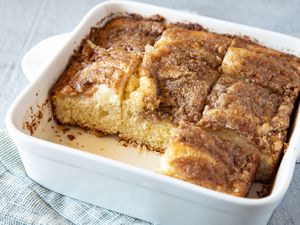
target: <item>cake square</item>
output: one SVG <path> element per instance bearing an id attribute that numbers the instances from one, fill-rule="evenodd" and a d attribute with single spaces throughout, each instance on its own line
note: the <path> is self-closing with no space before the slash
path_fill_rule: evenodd
<path id="1" fill-rule="evenodd" d="M 257 44 L 236 38 L 232 42 L 223 60 L 222 67 L 223 72 L 233 77 L 240 78 L 267 88 L 279 94 L 289 96 L 294 99 L 299 91 L 300 87 L 300 62 L 297 61 L 294 56 L 284 54 L 264 47 Z"/>
<path id="2" fill-rule="evenodd" d="M 164 174 L 178 178 L 204 187 L 230 194 L 243 197 L 247 196 L 259 164 L 259 160 L 256 154 L 250 152 L 246 149 L 235 144 L 230 141 L 221 138 L 216 135 L 206 131 L 198 127 L 186 125 L 181 125 L 177 135 L 172 137 L 170 143 L 169 147 L 163 157 L 161 170 Z"/>

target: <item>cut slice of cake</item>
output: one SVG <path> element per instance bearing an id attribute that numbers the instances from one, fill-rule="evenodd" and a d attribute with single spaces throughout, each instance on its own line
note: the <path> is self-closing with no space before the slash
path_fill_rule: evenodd
<path id="1" fill-rule="evenodd" d="M 120 50 L 109 50 L 98 48 L 95 53 L 94 60 L 85 64 L 85 62 L 72 62 L 57 85 L 53 90 L 52 101 L 55 116 L 61 123 L 75 125 L 100 131 L 111 134 L 117 133 L 121 128 L 121 101 L 126 83 L 129 77 L 136 72 L 142 57 L 134 52 L 127 52 Z M 85 49 L 80 53 L 84 56 Z M 88 48 L 86 45 L 84 48 Z"/>
<path id="2" fill-rule="evenodd" d="M 172 137 L 169 147 L 163 157 L 162 162 L 161 172 L 168 175 L 208 188 L 219 191 L 238 196 L 247 196 L 256 172 L 259 162 L 257 155 L 227 140 L 221 138 L 198 127 L 183 125 L 179 128 L 178 135 Z"/>

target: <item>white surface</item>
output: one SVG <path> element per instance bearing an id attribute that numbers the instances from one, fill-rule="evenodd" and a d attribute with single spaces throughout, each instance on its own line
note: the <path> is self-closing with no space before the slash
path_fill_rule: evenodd
<path id="1" fill-rule="evenodd" d="M 89 13 L 71 35 L 70 41 L 65 44 L 42 71 L 40 71 L 37 77 L 16 100 L 9 112 L 7 119 L 7 127 L 18 146 L 27 172 L 34 180 L 53 190 L 79 199 L 147 220 L 164 224 L 180 224 L 184 223 L 193 224 L 214 224 L 222 222 L 222 224 L 266 224 L 273 210 L 279 203 L 289 185 L 295 164 L 297 140 L 294 134 L 291 139 L 288 151 L 281 163 L 274 186 L 272 194 L 264 199 L 243 199 L 206 189 L 152 172 L 144 168 L 139 168 L 57 144 L 47 142 L 38 138 L 30 137 L 22 132 L 22 123 L 23 119 L 18 115 L 25 114 L 29 107 L 42 103 L 48 97 L 48 91 L 64 68 L 73 50 L 79 43 L 82 38 L 94 24 L 104 16 L 114 11 L 125 11 L 140 13 L 147 15 L 159 13 L 174 21 L 186 19 L 193 22 L 198 22 L 219 32 L 234 33 L 241 31 L 245 34 L 255 37 L 269 46 L 280 50 L 287 49 L 300 49 L 299 40 L 288 36 L 198 16 L 186 14 L 162 8 L 122 2 L 120 3 L 112 3 L 96 7 Z M 124 190 L 123 194 L 114 196 L 119 190 Z M 299 132 L 298 125 L 293 133 Z M 49 128 L 44 130 L 47 134 Z M 102 192 L 101 196 L 95 195 Z M 90 185 L 92 180 L 94 185 Z"/>

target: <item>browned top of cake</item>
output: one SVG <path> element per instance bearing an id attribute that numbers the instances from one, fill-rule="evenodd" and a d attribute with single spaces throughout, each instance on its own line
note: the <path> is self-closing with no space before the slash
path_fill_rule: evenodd
<path id="1" fill-rule="evenodd" d="M 241 196 L 245 196 L 248 192 L 250 187 L 259 163 L 257 155 L 249 152 L 227 140 L 222 139 L 215 135 L 205 131 L 197 127 L 183 125 L 180 128 L 178 137 L 173 141 L 173 145 L 180 145 L 180 149 L 189 148 L 184 155 L 182 152 L 181 154 L 177 153 L 180 157 L 175 157 L 170 164 L 171 166 L 175 167 L 178 174 L 177 175 L 184 179 L 200 185 L 221 191 Z"/>
<path id="2" fill-rule="evenodd" d="M 71 96 L 81 94 L 92 95 L 96 89 L 96 85 L 104 84 L 117 91 L 118 94 L 122 95 L 122 92 L 128 78 L 131 74 L 135 73 L 142 59 L 144 49 L 147 44 L 154 44 L 155 41 L 162 32 L 164 28 L 164 24 L 160 22 L 163 18 L 159 17 L 154 17 L 146 19 L 138 16 L 132 16 L 130 17 L 121 17 L 113 19 L 106 24 L 103 28 L 93 28 L 90 33 L 88 38 L 83 41 L 80 47 L 70 60 L 69 64 L 64 72 L 62 77 L 56 86 L 54 92 Z"/>
<path id="3" fill-rule="evenodd" d="M 161 21 L 164 19 L 161 17 L 157 17 L 145 18 L 138 16 L 132 16 L 130 17 L 120 17 L 113 19 L 106 24 L 103 28 L 93 28 L 90 33 L 89 38 L 92 42 L 99 46 L 103 48 L 121 48 L 127 50 L 144 51 L 146 45 L 148 44 L 153 45 L 164 29 L 165 25 Z"/>
<path id="4" fill-rule="evenodd" d="M 94 55 L 94 59 L 87 63 L 74 61 L 70 64 L 68 69 L 64 72 L 64 77 L 61 81 L 56 89 L 58 91 L 62 94 L 69 95 L 74 95 L 83 94 L 88 95 L 93 94 L 94 89 L 98 87 L 96 85 L 105 84 L 110 88 L 114 89 L 117 93 L 121 95 L 127 80 L 130 75 L 136 72 L 139 65 L 141 61 L 141 54 L 130 51 L 124 51 L 117 49 L 107 49 L 98 48 Z"/>
<path id="5" fill-rule="evenodd" d="M 87 65 L 92 61 L 94 61 L 95 56 L 95 52 L 94 51 L 91 47 L 86 40 L 84 40 L 80 47 L 74 54 L 70 59 L 68 64 L 67 67 L 54 87 L 52 91 L 54 93 L 60 93 L 66 95 L 75 95 L 77 94 L 75 86 L 77 85 L 70 83 L 69 83 L 72 77 L 73 77 Z M 86 84 L 86 90 L 84 91 L 88 94 L 94 93 L 93 92 L 93 90 L 89 90 L 88 86 Z"/>
<path id="6" fill-rule="evenodd" d="M 272 92 L 267 89 L 254 84 L 248 83 L 244 81 L 227 76 L 222 76 L 215 85 L 208 99 L 208 105 L 206 106 L 202 121 L 203 123 L 208 122 L 213 126 L 230 128 L 228 129 L 238 130 L 241 134 L 252 135 L 259 133 L 259 126 L 268 123 L 270 123 L 275 116 L 282 101 L 283 97 Z"/>
<path id="7" fill-rule="evenodd" d="M 288 60 L 286 61 L 292 60 L 299 60 L 299 58 L 297 59 L 297 57 L 279 51 L 273 50 L 275 49 L 268 48 L 251 40 L 250 38 L 246 37 L 234 37 L 232 41 L 230 46 L 232 47 L 236 47 L 245 49 L 261 54 L 267 55 L 271 57 L 278 57 L 282 59 L 283 60 Z"/>
<path id="8" fill-rule="evenodd" d="M 300 62 L 298 62 L 296 57 L 279 52 L 240 38 L 236 38 L 231 42 L 231 47 L 237 52 L 238 60 L 241 65 L 238 70 L 234 76 L 246 79 L 250 81 L 265 87 L 269 88 L 271 90 L 280 94 L 284 94 L 283 93 L 295 96 L 300 88 Z M 237 51 L 243 49 L 239 52 Z"/>
<path id="9" fill-rule="evenodd" d="M 209 92 L 211 87 L 220 75 L 217 68 L 221 65 L 222 59 L 231 40 L 225 36 L 199 31 L 191 30 L 173 25 L 169 25 L 158 42 L 156 42 L 154 48 L 147 50 L 143 61 L 141 75 L 149 76 L 155 80 L 157 91 L 157 98 L 155 102 L 159 101 L 159 107 L 153 112 L 148 112 L 151 116 L 155 115 L 159 118 L 169 119 L 175 123 L 181 121 L 185 121 L 195 123 L 201 118 L 202 111 L 204 107 L 206 98 Z"/>

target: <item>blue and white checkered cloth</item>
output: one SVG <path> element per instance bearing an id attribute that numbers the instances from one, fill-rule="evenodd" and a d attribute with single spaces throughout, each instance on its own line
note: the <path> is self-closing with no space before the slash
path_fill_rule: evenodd
<path id="1" fill-rule="evenodd" d="M 131 224 L 138 225 L 150 224 L 150 223 L 105 209 L 70 198 L 46 189 L 33 181 L 27 176 L 21 161 L 16 147 L 6 131 L 0 131 L 0 225 L 5 224 L 16 224 L 20 225 L 25 224 L 40 225 L 49 224 L 53 225 L 60 224 L 66 225 L 71 224 L 95 224 L 124 225 Z"/>

